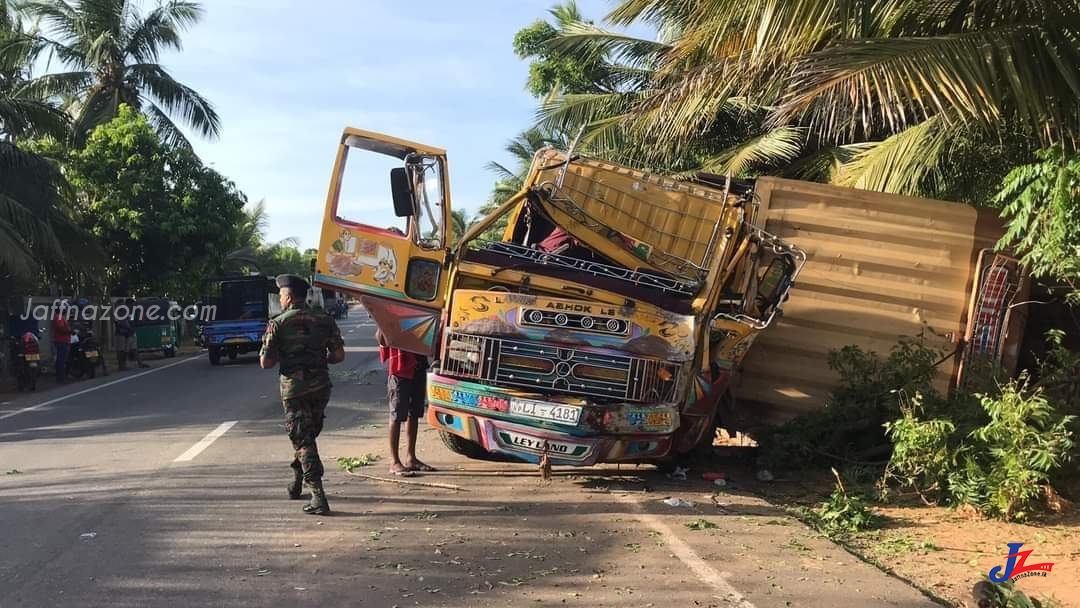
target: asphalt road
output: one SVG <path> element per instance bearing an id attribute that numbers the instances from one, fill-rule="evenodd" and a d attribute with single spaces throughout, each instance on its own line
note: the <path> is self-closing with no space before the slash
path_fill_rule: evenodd
<path id="1" fill-rule="evenodd" d="M 387 472 L 385 374 L 379 366 L 371 324 L 361 310 L 340 323 L 347 340 L 347 359 L 334 368 L 336 386 L 320 442 L 332 517 L 307 516 L 286 496 L 291 448 L 282 426 L 276 371 L 260 370 L 253 355 L 213 368 L 205 356 L 150 360 L 152 369 L 124 372 L 4 402 L 0 415 L 0 607 L 271 606 L 672 606 L 934 606 L 915 589 L 861 562 L 736 485 L 723 490 L 702 481 L 697 470 L 685 481 L 669 480 L 650 468 L 557 469 L 552 480 L 542 480 L 531 465 L 472 461 L 448 452 L 425 424 L 421 426 L 419 457 L 440 470 L 404 481 L 443 484 L 436 487 L 389 482 Z M 380 460 L 354 472 L 383 479 L 352 476 L 338 467 L 338 457 L 380 456 Z M 694 506 L 668 506 L 667 497 L 680 497 Z"/>

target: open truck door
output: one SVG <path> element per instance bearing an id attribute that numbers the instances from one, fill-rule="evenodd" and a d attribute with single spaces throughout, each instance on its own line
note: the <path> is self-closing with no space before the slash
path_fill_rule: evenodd
<path id="1" fill-rule="evenodd" d="M 329 188 L 313 280 L 314 285 L 355 294 L 394 348 L 430 356 L 435 354 L 448 277 L 450 253 L 450 201 L 445 150 L 372 132 L 347 128 L 342 135 Z M 387 218 L 383 223 L 397 225 L 374 225 L 377 217 Z"/>

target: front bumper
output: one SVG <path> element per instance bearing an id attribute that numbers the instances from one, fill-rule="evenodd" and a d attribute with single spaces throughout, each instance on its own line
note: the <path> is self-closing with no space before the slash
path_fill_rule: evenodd
<path id="1" fill-rule="evenodd" d="M 529 462 L 537 462 L 545 452 L 552 464 L 586 466 L 604 462 L 637 462 L 664 457 L 671 449 L 673 432 L 680 426 L 678 408 L 671 404 L 644 405 L 638 404 L 597 405 L 582 400 L 542 401 L 532 395 L 453 379 L 428 373 L 428 422 L 432 427 L 458 435 L 482 445 L 488 451 L 508 454 Z"/>

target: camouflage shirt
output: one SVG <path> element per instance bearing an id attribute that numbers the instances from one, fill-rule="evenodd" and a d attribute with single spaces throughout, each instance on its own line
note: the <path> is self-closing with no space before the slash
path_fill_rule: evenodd
<path id="1" fill-rule="evenodd" d="M 271 319 L 264 334 L 260 356 L 271 355 L 276 357 L 280 366 L 280 393 L 282 399 L 293 398 L 332 386 L 328 370 L 327 353 L 344 346 L 340 331 L 333 318 L 323 313 L 314 311 L 304 305 L 294 305 Z"/>

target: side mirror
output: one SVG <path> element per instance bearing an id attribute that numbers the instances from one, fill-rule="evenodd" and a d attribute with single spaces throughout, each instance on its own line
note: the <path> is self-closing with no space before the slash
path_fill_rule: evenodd
<path id="1" fill-rule="evenodd" d="M 391 186 L 395 213 L 397 217 L 412 217 L 414 214 L 414 204 L 412 188 L 405 168 L 398 167 L 391 169 L 390 175 L 391 179 Z"/>

